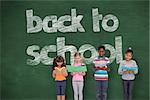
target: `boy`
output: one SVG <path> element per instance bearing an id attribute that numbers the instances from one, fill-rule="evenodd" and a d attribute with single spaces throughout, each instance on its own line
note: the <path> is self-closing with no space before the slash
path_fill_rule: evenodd
<path id="1" fill-rule="evenodd" d="M 108 71 L 110 71 L 109 68 L 109 66 L 108 66 L 110 62 L 108 58 L 104 56 L 105 52 L 105 48 L 104 46 L 100 46 L 99 48 L 98 46 L 98 51 L 99 55 L 95 57 L 94 62 L 93 60 L 95 73 L 94 76 L 96 83 L 96 100 L 105 100 L 107 99 L 107 95 L 108 81 Z"/>

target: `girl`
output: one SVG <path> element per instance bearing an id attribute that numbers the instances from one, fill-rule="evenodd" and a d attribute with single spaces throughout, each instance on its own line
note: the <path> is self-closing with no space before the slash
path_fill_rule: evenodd
<path id="1" fill-rule="evenodd" d="M 64 58 L 62 56 L 58 56 L 54 59 L 53 64 L 53 70 L 54 68 L 52 75 L 54 79 L 55 77 L 56 85 L 57 99 L 58 100 L 65 100 L 65 94 L 66 84 L 66 80 L 67 74 L 68 76 L 67 70 L 65 66 L 66 66 L 64 62 Z"/>
<path id="2" fill-rule="evenodd" d="M 84 72 L 73 72 L 71 73 L 72 77 L 72 82 L 74 93 L 74 100 L 83 100 L 83 92 L 84 80 L 83 75 L 84 77 L 86 73 Z M 74 64 L 73 62 L 72 66 L 76 66 L 79 67 L 85 64 L 81 63 L 81 54 L 77 52 L 77 53 L 74 54 Z"/>
<path id="3" fill-rule="evenodd" d="M 138 72 L 138 67 L 136 63 L 137 62 L 133 60 L 133 52 L 131 48 L 129 48 L 125 53 L 125 60 L 123 60 L 120 64 L 118 71 L 119 74 L 122 75 L 123 84 L 123 88 L 124 92 L 123 91 L 124 95 L 124 100 L 132 100 L 132 91 L 134 84 L 135 74 L 139 73 Z"/>

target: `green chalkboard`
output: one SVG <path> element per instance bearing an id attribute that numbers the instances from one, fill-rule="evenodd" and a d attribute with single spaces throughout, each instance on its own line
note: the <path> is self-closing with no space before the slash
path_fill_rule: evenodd
<path id="1" fill-rule="evenodd" d="M 116 44 L 115 39 L 118 35 L 121 39 L 121 41 L 116 43 L 121 43 L 119 46 L 120 52 L 116 53 L 122 55 L 118 57 L 123 57 L 126 50 L 130 45 L 134 52 L 134 58 L 138 63 L 139 69 L 139 73 L 136 77 L 134 85 L 133 96 L 133 100 L 149 100 L 149 1 L 145 0 L 142 1 L 138 0 L 111 0 L 76 0 L 56 0 L 48 1 L 50 0 L 42 1 L 43 0 L 34 1 L 30 0 L 26 1 L 14 0 L 12 1 L 0 1 L 1 9 L 0 13 L 1 17 L 1 28 L 1 43 L 0 41 L 1 60 L 0 58 L 1 63 L 0 68 L 1 66 L 1 93 L 0 95 L 2 100 L 56 100 L 56 95 L 55 82 L 52 76 L 52 65 L 49 64 L 52 59 L 47 59 L 42 56 L 46 53 L 49 57 L 53 58 L 58 54 L 55 52 L 47 52 L 47 50 L 55 51 L 55 45 L 60 43 L 57 40 L 58 38 L 65 39 L 65 45 L 72 46 L 76 47 L 76 49 L 82 51 L 83 45 L 88 44 L 87 47 L 92 46 L 91 48 L 93 51 L 97 50 L 99 45 L 108 44 L 107 47 L 112 50 L 116 50 Z M 77 15 L 83 15 L 83 18 L 81 22 L 86 32 L 62 32 L 58 31 L 54 33 L 50 33 L 46 32 L 42 29 L 38 32 L 32 33 L 27 33 L 27 24 L 26 11 L 33 9 L 33 15 L 38 16 L 43 20 L 46 16 L 55 15 L 59 18 L 64 15 L 71 15 L 71 9 L 76 9 Z M 117 74 L 118 66 L 115 58 L 110 64 L 112 72 L 109 75 L 108 100 L 123 100 L 123 90 L 121 76 Z M 109 14 L 111 14 L 117 17 L 119 21 L 119 25 L 117 29 L 113 32 L 109 32 L 101 26 L 102 20 L 99 21 L 100 32 L 94 32 L 92 26 L 93 21 L 92 18 L 92 8 L 98 8 L 99 14 L 102 14 L 103 17 Z M 85 63 L 88 70 L 85 77 L 84 86 L 84 100 L 95 100 L 95 82 L 93 76 L 92 63 L 91 65 L 89 60 L 87 64 L 86 60 Z M 27 53 L 29 47 L 35 45 L 38 49 L 34 50 L 38 55 L 41 51 L 43 53 L 40 57 L 44 58 L 38 63 L 39 59 L 38 58 L 36 63 L 28 60 L 32 60 L 35 58 Z M 73 92 L 71 78 L 71 74 L 67 78 L 66 100 L 73 100 Z M 66 64 L 71 64 L 70 56 L 71 52 L 66 52 L 65 55 Z M 86 50 L 83 55 L 86 59 L 90 58 L 92 54 L 90 50 Z M 111 53 L 113 53 L 106 49 L 106 55 L 109 59 Z M 66 21 L 65 25 L 70 25 L 70 23 Z M 52 26 L 52 23 L 48 23 L 48 26 Z M 106 24 L 113 24 L 111 21 Z M 56 46 L 56 49 L 59 49 L 59 46 Z M 37 23 L 33 23 L 35 27 Z M 48 46 L 53 45 L 53 48 Z M 61 48 L 59 53 L 62 53 Z"/>

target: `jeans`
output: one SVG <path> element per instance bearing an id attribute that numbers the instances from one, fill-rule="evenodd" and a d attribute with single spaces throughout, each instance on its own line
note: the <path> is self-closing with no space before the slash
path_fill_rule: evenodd
<path id="1" fill-rule="evenodd" d="M 107 100 L 107 92 L 108 84 L 108 80 L 96 80 L 96 100 Z"/>
<path id="2" fill-rule="evenodd" d="M 124 97 L 124 100 L 132 100 L 132 92 L 134 84 L 134 80 L 123 80 L 123 88 L 124 92 L 123 90 Z"/>
<path id="3" fill-rule="evenodd" d="M 66 85 L 66 81 L 65 80 L 63 81 L 56 81 L 56 94 L 59 95 L 65 95 Z"/>

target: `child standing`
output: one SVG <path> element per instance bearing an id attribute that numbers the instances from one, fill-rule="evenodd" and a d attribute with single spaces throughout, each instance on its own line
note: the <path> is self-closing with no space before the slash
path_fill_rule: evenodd
<path id="1" fill-rule="evenodd" d="M 132 92 L 134 84 L 135 74 L 139 73 L 138 72 L 138 67 L 136 63 L 137 62 L 132 59 L 133 57 L 133 52 L 131 48 L 129 48 L 125 53 L 125 61 L 124 59 L 121 63 L 120 61 L 120 65 L 118 71 L 119 74 L 122 75 L 123 84 L 123 88 L 124 92 L 123 91 L 124 95 L 124 100 L 132 100 Z"/>
<path id="2" fill-rule="evenodd" d="M 65 94 L 66 84 L 66 80 L 67 74 L 68 76 L 67 70 L 65 66 L 66 66 L 64 62 L 64 58 L 62 56 L 58 56 L 54 59 L 53 64 L 53 68 L 54 66 L 53 70 L 54 68 L 52 75 L 54 79 L 55 77 L 56 88 L 57 100 L 65 100 Z"/>
<path id="3" fill-rule="evenodd" d="M 104 56 L 105 52 L 105 48 L 104 46 L 100 46 L 98 49 L 98 51 L 99 55 L 97 56 L 96 57 L 93 62 L 94 64 L 94 68 L 95 72 L 94 77 L 96 81 L 96 100 L 106 100 L 107 98 L 107 94 L 108 82 L 108 78 L 109 64 L 110 62 L 108 58 Z"/>
<path id="4" fill-rule="evenodd" d="M 72 82 L 74 93 L 74 100 L 83 100 L 83 94 L 84 80 L 83 75 L 84 77 L 86 73 L 84 72 L 73 72 L 71 73 L 72 77 Z M 77 52 L 77 53 L 74 54 L 74 63 L 71 65 L 77 67 L 82 67 L 80 66 L 84 65 L 81 61 L 81 54 Z"/>

